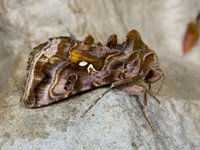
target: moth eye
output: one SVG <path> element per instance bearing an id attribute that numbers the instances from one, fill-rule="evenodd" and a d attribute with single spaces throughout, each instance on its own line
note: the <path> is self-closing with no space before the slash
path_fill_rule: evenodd
<path id="1" fill-rule="evenodd" d="M 88 63 L 84 61 L 82 61 L 79 63 L 79 67 L 80 65 L 82 67 L 87 65 Z"/>
<path id="2" fill-rule="evenodd" d="M 146 74 L 145 80 L 147 80 L 153 77 L 154 75 L 154 71 L 152 70 L 150 70 L 147 75 Z"/>
<path id="3" fill-rule="evenodd" d="M 69 75 L 65 84 L 64 89 L 67 91 L 73 90 L 73 88 L 78 78 L 77 75 L 70 75 L 70 77 Z"/>

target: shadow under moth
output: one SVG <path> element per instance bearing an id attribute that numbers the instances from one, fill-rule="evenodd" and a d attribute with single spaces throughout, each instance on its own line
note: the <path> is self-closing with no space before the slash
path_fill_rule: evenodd
<path id="1" fill-rule="evenodd" d="M 72 37 L 60 37 L 50 38 L 48 42 L 43 43 L 34 48 L 31 52 L 28 64 L 28 76 L 22 101 L 25 106 L 29 108 L 35 108 L 51 104 L 82 92 L 102 86 L 108 85 L 110 87 L 101 96 L 96 99 L 84 113 L 84 116 L 100 99 L 100 98 L 113 88 L 117 88 L 125 92 L 130 95 L 137 95 L 143 108 L 144 115 L 153 130 L 153 126 L 147 115 L 146 111 L 147 105 L 146 93 L 150 95 L 157 100 L 157 99 L 151 91 L 151 85 L 162 78 L 164 74 L 159 65 L 157 56 L 154 51 L 149 48 L 142 40 L 139 33 L 134 29 L 127 33 L 125 42 L 118 44 L 117 41 L 117 36 L 114 34 L 109 37 L 106 44 L 102 46 L 101 42 L 95 43 L 93 37 L 89 35 L 82 42 Z M 149 85 L 149 89 L 145 88 L 145 84 Z"/>

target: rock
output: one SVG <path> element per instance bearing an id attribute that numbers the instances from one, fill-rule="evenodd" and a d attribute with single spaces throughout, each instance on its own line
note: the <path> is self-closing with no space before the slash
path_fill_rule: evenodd
<path id="1" fill-rule="evenodd" d="M 48 0 L 44 1 L 24 1 L 20 0 L 14 1 L 8 1 L 2 0 L 0 3 L 0 13 L 4 15 L 0 19 L 0 34 L 2 38 L 0 39 L 1 59 L 1 73 L 0 116 L 0 149 L 6 150 L 7 149 L 62 149 L 73 150 L 78 149 L 97 150 L 102 149 L 106 150 L 153 149 L 198 149 L 200 146 L 200 90 L 199 86 L 200 82 L 199 73 L 200 61 L 197 59 L 200 54 L 198 50 L 199 44 L 190 55 L 182 58 L 181 51 L 181 41 L 187 22 L 194 18 L 199 9 L 200 3 L 194 0 L 190 2 L 174 1 L 165 2 L 161 1 L 150 2 L 142 1 L 141 2 L 128 0 L 124 1 L 69 1 L 64 4 L 62 0 L 52 1 Z M 131 97 L 117 90 L 113 90 L 106 94 L 84 118 L 80 117 L 89 105 L 94 101 L 97 96 L 101 95 L 106 88 L 100 88 L 66 99 L 59 103 L 38 109 L 28 109 L 21 105 L 20 100 L 23 92 L 26 76 L 26 62 L 31 48 L 53 36 L 68 35 L 69 31 L 80 39 L 89 34 L 95 35 L 95 39 L 105 42 L 110 34 L 114 33 L 118 34 L 119 40 L 122 41 L 127 31 L 133 28 L 139 30 L 145 42 L 153 49 L 157 52 L 166 77 L 162 90 L 158 96 L 161 102 L 159 106 L 149 95 L 148 100 L 148 113 L 156 129 L 156 132 L 152 132 L 144 117 L 136 97 Z M 158 85 L 154 86 L 155 90 Z"/>

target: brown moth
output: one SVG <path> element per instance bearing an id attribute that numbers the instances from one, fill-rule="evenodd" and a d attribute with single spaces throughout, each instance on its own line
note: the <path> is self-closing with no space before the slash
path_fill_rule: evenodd
<path id="1" fill-rule="evenodd" d="M 111 89 L 116 87 L 130 95 L 137 95 L 143 107 L 144 113 L 147 120 L 152 127 L 151 123 L 146 114 L 146 108 L 147 104 L 146 93 L 148 93 L 156 99 L 153 95 L 150 90 L 145 88 L 144 84 L 150 85 L 161 79 L 163 77 L 163 73 L 158 62 L 157 57 L 154 51 L 148 48 L 148 47 L 142 40 L 139 34 L 136 30 L 131 30 L 126 37 L 126 41 L 120 44 L 117 43 L 117 36 L 114 34 L 108 38 L 106 45 L 102 45 L 101 43 L 95 43 L 92 36 L 87 36 L 83 41 L 79 41 L 71 37 L 61 37 L 51 38 L 48 42 L 41 44 L 33 49 L 30 55 L 28 66 L 28 76 L 22 101 L 26 107 L 33 108 L 44 106 L 64 99 L 76 94 L 102 86 L 107 85 L 111 87 L 88 108 L 85 113 L 94 106 L 101 97 Z"/>

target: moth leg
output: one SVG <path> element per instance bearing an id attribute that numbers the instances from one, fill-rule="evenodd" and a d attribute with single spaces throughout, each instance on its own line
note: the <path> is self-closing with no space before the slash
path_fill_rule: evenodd
<path id="1" fill-rule="evenodd" d="M 139 85 L 144 89 L 145 89 L 146 93 L 150 95 L 153 99 L 157 101 L 158 105 L 159 104 L 161 103 L 159 99 L 148 89 L 146 89 L 143 85 Z"/>
<path id="2" fill-rule="evenodd" d="M 100 96 L 89 106 L 81 116 L 83 118 L 93 106 L 95 106 L 100 99 L 114 87 L 110 86 L 106 91 L 101 94 L 101 96 Z"/>
<path id="3" fill-rule="evenodd" d="M 148 90 L 151 91 L 151 84 L 148 84 Z"/>
<path id="4" fill-rule="evenodd" d="M 165 74 L 162 75 L 162 80 L 159 88 L 156 93 L 156 95 L 159 93 L 162 88 L 165 78 Z"/>
<path id="5" fill-rule="evenodd" d="M 86 110 L 81 116 L 83 118 L 93 106 L 95 106 L 100 99 L 107 93 L 112 89 L 120 85 L 123 85 L 124 84 L 132 81 L 131 77 L 130 79 L 126 79 L 126 80 L 119 81 L 112 83 L 110 87 L 104 92 L 101 94 L 102 95 L 98 97 Z"/>
<path id="6" fill-rule="evenodd" d="M 152 122 L 151 121 L 148 116 L 147 111 L 147 96 L 146 91 L 143 87 L 135 85 L 130 85 L 132 86 L 125 86 L 121 87 L 121 90 L 125 92 L 130 95 L 135 96 L 137 96 L 139 101 L 142 106 L 143 113 L 145 118 L 153 131 L 155 131 L 155 129 Z"/>

